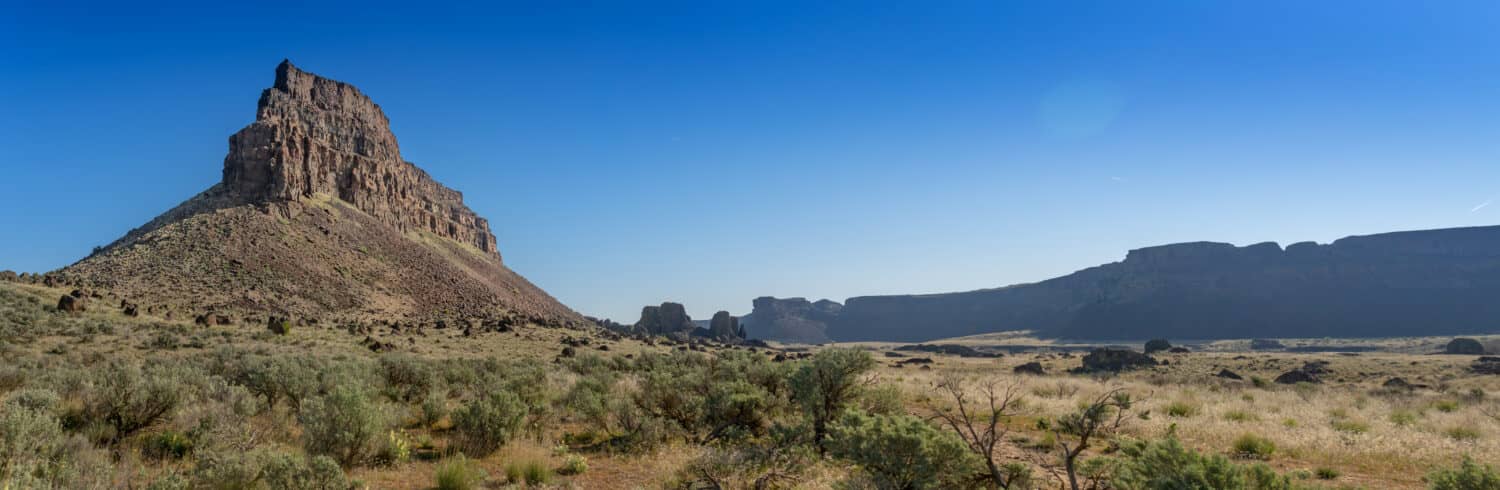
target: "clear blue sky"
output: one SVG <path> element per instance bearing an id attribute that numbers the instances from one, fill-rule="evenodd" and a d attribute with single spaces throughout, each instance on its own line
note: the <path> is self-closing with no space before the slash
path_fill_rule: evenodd
<path id="1" fill-rule="evenodd" d="M 325 2 L 141 7 L 6 5 L 0 20 L 0 268 L 40 272 L 63 266 L 219 180 L 228 135 L 252 121 L 257 98 L 283 57 L 315 73 L 356 84 L 386 109 L 407 158 L 466 195 L 470 206 L 491 220 L 507 263 L 577 310 L 630 322 L 643 304 L 680 300 L 697 319 L 723 308 L 743 314 L 757 295 L 844 298 L 857 295 L 954 291 L 1034 281 L 1122 258 L 1129 248 L 1180 241 L 1328 241 L 1348 234 L 1500 223 L 1500 136 L 1500 2 L 1488 1 L 1211 2 L 620 2 L 602 7 L 552 1 L 458 9 L 421 1 L 386 7 Z"/>

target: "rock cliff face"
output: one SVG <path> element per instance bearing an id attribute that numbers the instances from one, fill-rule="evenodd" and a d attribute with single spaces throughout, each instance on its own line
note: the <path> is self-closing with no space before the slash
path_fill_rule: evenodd
<path id="1" fill-rule="evenodd" d="M 768 296 L 754 299 L 752 312 L 741 319 L 741 324 L 745 326 L 746 335 L 751 338 L 806 343 L 824 343 L 830 340 L 827 332 L 828 326 L 839 314 L 842 307 L 839 303 L 824 299 L 816 302 L 810 302 L 804 298 L 788 298 L 780 299 Z"/>
<path id="2" fill-rule="evenodd" d="M 658 306 L 645 306 L 642 310 L 641 317 L 634 326 L 636 331 L 652 335 L 664 335 L 679 332 L 693 332 L 698 327 L 685 312 L 685 308 L 681 303 L 665 302 Z"/>
<path id="3" fill-rule="evenodd" d="M 253 203 L 291 202 L 321 194 L 332 195 L 402 232 L 420 230 L 473 246 L 487 253 L 499 254 L 487 221 L 463 205 L 461 194 L 434 181 L 428 174 L 402 158 L 395 136 L 390 131 L 389 122 L 380 107 L 353 86 L 299 70 L 286 60 L 276 68 L 275 83 L 261 93 L 255 122 L 230 137 L 230 150 L 224 161 L 223 186 L 229 192 Z"/>
<path id="4" fill-rule="evenodd" d="M 280 317 L 364 320 L 421 319 L 503 319 L 513 322 L 582 325 L 585 320 L 503 264 L 488 223 L 463 204 L 461 194 L 440 184 L 403 158 L 383 110 L 355 87 L 307 73 L 285 61 L 276 67 L 273 85 L 261 94 L 254 122 L 231 137 L 221 181 L 86 258 L 51 275 L 67 283 L 103 287 L 157 311 L 270 313 Z"/>
<path id="5" fill-rule="evenodd" d="M 1240 247 L 1222 243 L 1195 242 L 1131 250 L 1122 262 L 1107 264 L 1046 281 L 978 291 L 927 295 L 858 297 L 849 299 L 827 330 L 829 337 L 841 341 L 864 340 L 919 341 L 1008 330 L 1033 330 L 1045 336 L 1091 339 L 1309 337 L 1352 337 L 1500 332 L 1500 261 L 1500 226 L 1389 233 L 1345 238 L 1325 246 L 1305 241 L 1283 248 L 1272 242 Z"/>

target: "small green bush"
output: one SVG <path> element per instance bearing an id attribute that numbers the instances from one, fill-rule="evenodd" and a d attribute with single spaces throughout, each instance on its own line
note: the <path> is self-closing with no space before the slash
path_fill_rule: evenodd
<path id="1" fill-rule="evenodd" d="M 275 489 L 340 490 L 348 490 L 351 486 L 343 471 L 335 460 L 327 456 L 316 456 L 308 460 L 298 455 L 275 452 L 263 456 L 261 480 L 270 488 Z"/>
<path id="2" fill-rule="evenodd" d="M 1457 411 L 1460 406 L 1459 402 L 1455 400 L 1439 400 L 1433 404 L 1433 408 L 1441 412 L 1450 413 Z"/>
<path id="3" fill-rule="evenodd" d="M 1258 421 L 1260 417 L 1252 413 L 1241 410 L 1234 410 L 1225 413 L 1223 417 L 1227 420 L 1237 422 L 1245 422 Z"/>
<path id="4" fill-rule="evenodd" d="M 1398 426 L 1408 426 L 1414 424 L 1417 419 L 1417 414 L 1407 410 L 1395 410 L 1389 416 L 1389 420 L 1394 424 Z"/>
<path id="5" fill-rule="evenodd" d="M 524 462 L 512 462 L 506 466 L 506 473 L 508 482 L 514 484 L 524 483 L 528 485 L 542 485 L 547 483 L 551 480 L 552 474 L 545 464 L 539 461 L 533 460 L 529 460 Z"/>
<path id="6" fill-rule="evenodd" d="M 1478 428 L 1470 425 L 1458 425 L 1447 428 L 1444 432 L 1448 437 L 1457 441 L 1466 442 L 1470 442 L 1478 440 L 1481 434 Z"/>
<path id="7" fill-rule="evenodd" d="M 568 475 L 574 475 L 586 473 L 588 467 L 586 458 L 580 455 L 574 455 L 569 455 L 565 458 L 564 462 L 558 471 L 559 474 Z"/>
<path id="8" fill-rule="evenodd" d="M 1205 455 L 1184 447 L 1174 437 L 1157 441 L 1123 441 L 1118 456 L 1100 466 L 1113 469 L 1110 474 L 1100 476 L 1111 483 L 1112 488 L 1120 490 L 1195 489 L 1234 490 L 1290 490 L 1293 486 L 1288 476 L 1277 474 L 1265 464 L 1239 465 L 1220 455 Z M 1090 461 L 1106 460 L 1101 457 Z"/>
<path id="9" fill-rule="evenodd" d="M 436 485 L 438 490 L 471 490 L 479 487 L 487 476 L 485 472 L 469 459 L 461 454 L 440 463 L 436 470 Z"/>
<path id="10" fill-rule="evenodd" d="M 1363 434 L 1369 431 L 1369 425 L 1365 422 L 1353 419 L 1341 418 L 1335 418 L 1330 423 L 1335 430 L 1351 434 Z"/>
<path id="11" fill-rule="evenodd" d="M 1320 467 L 1315 469 L 1314 473 L 1317 478 L 1323 480 L 1333 480 L 1341 476 L 1341 472 L 1335 469 L 1326 467 Z"/>
<path id="12" fill-rule="evenodd" d="M 98 433 L 105 442 L 116 442 L 159 421 L 170 417 L 184 398 L 184 387 L 168 368 L 157 366 L 145 371 L 138 366 L 115 363 L 103 370 L 94 389 L 89 392 L 84 402 L 83 414 L 87 421 L 101 423 L 109 427 L 111 431 Z"/>
<path id="13" fill-rule="evenodd" d="M 1437 470 L 1427 476 L 1430 490 L 1500 490 L 1500 472 L 1488 465 L 1479 465 L 1470 456 L 1465 456 L 1457 468 Z"/>
<path id="14" fill-rule="evenodd" d="M 469 455 L 480 457 L 489 455 L 507 443 L 520 429 L 529 410 L 519 397 L 507 391 L 495 391 L 454 411 L 452 416 L 462 449 Z"/>
<path id="15" fill-rule="evenodd" d="M 338 386 L 326 395 L 308 400 L 298 417 L 303 427 L 304 445 L 309 454 L 330 456 L 345 467 L 362 462 L 370 453 L 376 439 L 384 430 L 383 418 L 377 406 L 369 400 L 367 393 L 357 385 Z"/>
<path id="16" fill-rule="evenodd" d="M 829 451 L 833 456 L 848 460 L 858 465 L 883 488 L 919 489 L 924 488 L 953 488 L 962 484 L 964 479 L 979 467 L 975 457 L 958 437 L 950 432 L 941 430 L 916 417 L 904 415 L 868 415 L 850 410 L 830 430 L 828 441 Z"/>
<path id="17" fill-rule="evenodd" d="M 145 455 L 155 459 L 181 459 L 191 452 L 193 448 L 193 442 L 184 434 L 169 429 L 147 438 L 142 448 Z"/>
<path id="18" fill-rule="evenodd" d="M 1179 400 L 1171 403 L 1166 407 L 1165 411 L 1170 417 L 1185 418 L 1189 418 L 1197 415 L 1200 410 L 1199 405 L 1195 403 L 1187 401 Z"/>
<path id="19" fill-rule="evenodd" d="M 1245 433 L 1238 437 L 1233 443 L 1232 448 L 1235 455 L 1242 458 L 1263 460 L 1268 459 L 1274 454 L 1276 447 L 1274 443 L 1268 439 L 1251 433 Z"/>

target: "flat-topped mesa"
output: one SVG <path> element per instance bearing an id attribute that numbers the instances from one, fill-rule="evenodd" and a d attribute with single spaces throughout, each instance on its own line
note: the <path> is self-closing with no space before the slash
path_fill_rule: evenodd
<path id="1" fill-rule="evenodd" d="M 425 172 L 402 158 L 397 141 L 381 108 L 353 86 L 300 70 L 285 60 L 276 69 L 275 84 L 261 93 L 255 122 L 231 136 L 223 172 L 223 189 L 249 202 L 266 203 L 291 202 L 321 194 L 337 197 L 400 231 L 425 231 L 473 246 L 498 257 L 497 247 L 487 221 L 462 204 L 462 194 L 437 183 Z"/>

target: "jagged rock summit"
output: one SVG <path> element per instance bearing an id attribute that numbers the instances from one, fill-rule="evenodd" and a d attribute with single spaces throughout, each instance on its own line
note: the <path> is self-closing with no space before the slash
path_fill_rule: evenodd
<path id="1" fill-rule="evenodd" d="M 275 69 L 275 82 L 260 95 L 255 121 L 230 137 L 222 181 L 56 274 L 66 282 L 110 288 L 140 303 L 175 311 L 244 311 L 313 317 L 512 318 L 548 324 L 583 324 L 580 316 L 504 266 L 488 222 L 464 205 L 462 194 L 439 183 L 403 156 L 381 108 L 352 85 L 311 74 L 284 61 Z"/>

